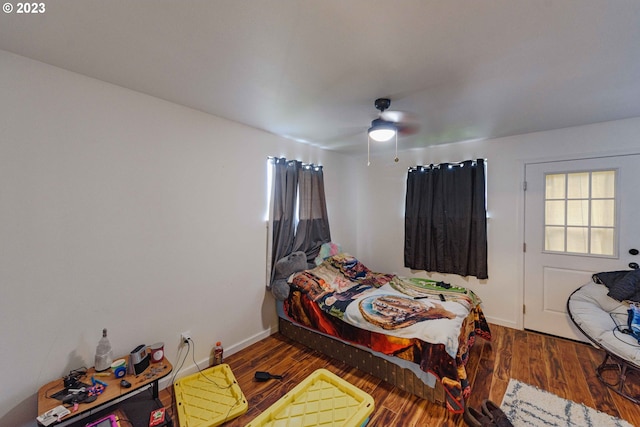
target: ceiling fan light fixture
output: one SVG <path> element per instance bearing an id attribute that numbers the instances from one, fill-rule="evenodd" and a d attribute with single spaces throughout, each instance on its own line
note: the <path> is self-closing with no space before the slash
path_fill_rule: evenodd
<path id="1" fill-rule="evenodd" d="M 372 121 L 371 127 L 368 130 L 369 137 L 375 141 L 379 142 L 383 142 L 391 140 L 397 133 L 397 127 L 393 123 L 380 119 L 376 119 Z"/>

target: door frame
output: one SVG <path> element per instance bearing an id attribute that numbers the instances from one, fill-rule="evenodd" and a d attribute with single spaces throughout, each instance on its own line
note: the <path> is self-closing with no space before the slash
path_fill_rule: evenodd
<path id="1" fill-rule="evenodd" d="M 525 281 L 525 251 L 524 253 L 526 213 L 525 209 L 526 193 L 524 189 L 526 166 L 533 164 L 559 162 L 578 160 L 586 160 L 605 157 L 613 157 L 629 155 L 640 155 L 640 148 L 638 149 L 613 150 L 589 153 L 579 153 L 557 156 L 522 159 L 519 163 L 519 168 L 520 180 L 519 184 L 520 190 L 518 196 L 518 208 L 520 211 L 518 214 L 518 231 L 521 238 L 517 249 L 521 254 L 518 267 L 520 285 L 518 291 L 518 306 L 522 308 L 518 310 L 518 316 L 516 320 L 516 327 L 520 330 L 524 330 L 524 312 L 522 307 L 524 307 Z"/>

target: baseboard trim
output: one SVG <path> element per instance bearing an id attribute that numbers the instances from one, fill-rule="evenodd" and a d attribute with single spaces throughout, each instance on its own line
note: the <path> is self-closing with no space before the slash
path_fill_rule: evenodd
<path id="1" fill-rule="evenodd" d="M 518 326 L 517 322 L 515 322 L 498 318 L 487 316 L 485 314 L 485 319 L 486 319 L 488 323 L 511 328 L 514 329 L 522 329 L 522 328 Z"/>
<path id="2" fill-rule="evenodd" d="M 203 370 L 209 366 L 209 355 L 208 357 L 196 361 L 197 365 L 191 360 L 184 361 L 191 364 L 185 365 L 180 368 L 177 360 L 173 365 L 174 371 L 168 376 L 159 381 L 159 389 L 165 389 L 175 380 L 198 372 L 198 367 Z M 241 341 L 224 348 L 224 352 L 225 356 L 231 355 L 261 340 L 270 336 L 278 331 L 278 325 L 272 325 L 271 327 Z"/>

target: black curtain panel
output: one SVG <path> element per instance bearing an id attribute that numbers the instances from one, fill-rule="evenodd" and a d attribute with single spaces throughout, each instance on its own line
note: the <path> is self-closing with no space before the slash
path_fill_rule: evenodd
<path id="1" fill-rule="evenodd" d="M 298 178 L 299 173 L 302 163 L 297 161 L 288 161 L 284 158 L 271 158 L 269 159 L 272 170 L 272 183 L 270 215 L 272 234 L 271 275 L 268 286 L 269 290 L 275 273 L 275 265 L 278 260 L 292 252 L 295 233 Z"/>
<path id="2" fill-rule="evenodd" d="M 312 262 L 319 253 L 321 245 L 331 241 L 324 188 L 323 171 L 321 166 L 311 165 L 304 165 L 300 171 L 299 186 L 299 210 L 298 208 L 299 221 L 296 228 L 295 237 L 293 245 L 293 251 L 302 251 L 306 253 L 308 262 Z"/>
<path id="3" fill-rule="evenodd" d="M 488 279 L 487 262 L 487 251 L 485 174 L 486 166 L 483 158 L 474 161 L 470 160 L 459 163 L 448 163 L 410 168 L 408 172 L 405 206 L 405 238 L 404 253 L 405 267 L 433 272 L 450 273 L 466 276 L 475 276 L 479 279 Z"/>

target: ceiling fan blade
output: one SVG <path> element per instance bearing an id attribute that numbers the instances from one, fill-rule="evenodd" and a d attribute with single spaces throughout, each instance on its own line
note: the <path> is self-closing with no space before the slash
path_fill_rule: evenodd
<path id="1" fill-rule="evenodd" d="M 401 136 L 405 136 L 412 135 L 418 133 L 420 126 L 416 123 L 396 123 L 396 126 L 398 130 L 399 135 Z"/>
<path id="2" fill-rule="evenodd" d="M 402 123 L 417 122 L 418 120 L 417 116 L 413 114 L 404 111 L 392 110 L 387 110 L 380 113 L 380 116 L 383 120 L 398 123 Z"/>
<path id="3" fill-rule="evenodd" d="M 392 110 L 389 110 L 381 112 L 380 117 L 384 120 L 395 123 L 400 136 L 406 136 L 416 134 L 419 130 L 419 122 L 418 117 L 414 114 L 403 111 Z"/>

